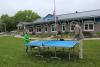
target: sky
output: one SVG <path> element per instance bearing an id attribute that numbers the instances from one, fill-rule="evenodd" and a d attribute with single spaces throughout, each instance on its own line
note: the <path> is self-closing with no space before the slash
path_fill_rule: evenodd
<path id="1" fill-rule="evenodd" d="M 7 14 L 11 16 L 15 15 L 16 12 L 22 10 L 32 10 L 38 14 L 42 17 L 46 16 L 48 14 L 53 14 L 54 8 L 54 0 L 0 0 L 0 16 L 3 14 Z M 76 11 L 80 12 L 92 10 L 100 9 L 100 0 L 55 0 L 56 2 L 56 14 L 59 15 L 63 14 L 74 13 Z"/>

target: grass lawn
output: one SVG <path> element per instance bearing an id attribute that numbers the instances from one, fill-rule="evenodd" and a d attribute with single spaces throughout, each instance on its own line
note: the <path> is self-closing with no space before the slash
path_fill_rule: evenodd
<path id="1" fill-rule="evenodd" d="M 4 36 L 6 37 L 0 37 L 0 67 L 100 67 L 100 40 L 88 40 L 84 41 L 84 58 L 83 60 L 79 60 L 77 57 L 71 58 L 74 59 L 69 62 L 67 57 L 68 56 L 62 53 L 59 54 L 63 54 L 60 56 L 65 57 L 61 60 L 58 60 L 52 59 L 45 57 L 47 58 L 41 58 L 34 56 L 38 51 L 37 49 L 33 49 L 33 54 L 31 55 L 27 55 L 25 52 L 25 47 L 23 43 L 23 40 L 22 39 L 8 36 Z M 76 54 L 75 55 L 79 54 L 77 52 L 77 47 L 75 50 Z M 65 50 L 67 50 L 66 48 Z M 53 51 L 52 49 L 51 51 Z M 49 54 L 50 56 L 50 53 Z"/>

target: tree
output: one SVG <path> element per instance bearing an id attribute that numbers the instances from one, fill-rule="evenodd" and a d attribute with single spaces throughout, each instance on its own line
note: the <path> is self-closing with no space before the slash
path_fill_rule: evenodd
<path id="1" fill-rule="evenodd" d="M 31 11 L 33 10 L 25 10 L 23 11 L 19 11 L 15 14 L 14 18 L 15 16 L 15 20 L 17 23 L 22 22 L 31 22 L 35 20 L 40 17 L 37 13 L 33 12 Z"/>
<path id="2" fill-rule="evenodd" d="M 11 17 L 6 14 L 5 14 L 1 16 L 1 23 L 3 27 L 3 29 L 4 31 L 6 26 L 6 31 L 10 32 L 11 31 L 15 29 L 16 28 L 15 21 L 14 17 Z"/>
<path id="3" fill-rule="evenodd" d="M 0 32 L 3 32 L 3 28 L 4 28 L 1 22 L 0 25 Z"/>
<path id="4" fill-rule="evenodd" d="M 19 11 L 13 16 L 8 16 L 8 14 L 6 14 L 2 15 L 0 19 L 2 20 L 0 20 L 1 22 L 0 30 L 3 30 L 4 32 L 6 26 L 6 31 L 11 32 L 9 31 L 15 30 L 18 23 L 21 22 L 31 22 L 35 20 L 40 17 L 37 13 L 33 12 L 31 11 L 33 10 L 25 10 L 23 11 Z"/>

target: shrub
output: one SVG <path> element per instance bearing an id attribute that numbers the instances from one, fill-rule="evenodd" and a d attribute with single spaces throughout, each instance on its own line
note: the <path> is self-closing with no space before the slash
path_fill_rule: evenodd
<path id="1" fill-rule="evenodd" d="M 62 33 L 62 32 L 58 31 L 57 35 L 63 34 Z"/>
<path id="2" fill-rule="evenodd" d="M 69 34 L 69 32 L 65 31 L 64 34 Z"/>
<path id="3" fill-rule="evenodd" d="M 97 37 L 100 37 L 100 32 L 96 32 Z"/>
<path id="4" fill-rule="evenodd" d="M 86 37 L 93 37 L 93 33 L 89 32 L 83 32 L 85 38 Z"/>

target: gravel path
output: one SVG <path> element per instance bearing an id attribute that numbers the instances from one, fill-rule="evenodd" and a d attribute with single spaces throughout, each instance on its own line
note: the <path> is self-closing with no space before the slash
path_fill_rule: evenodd
<path id="1" fill-rule="evenodd" d="M 47 38 L 32 38 L 30 39 L 41 40 L 53 40 L 53 39 L 49 37 Z M 100 40 L 100 38 L 84 38 L 84 40 Z M 23 37 L 19 35 L 17 35 L 13 37 L 22 38 L 23 38 Z M 0 35 L 0 37 L 6 36 L 10 36 L 8 35 Z M 70 38 L 66 38 L 65 40 L 72 40 Z"/>

